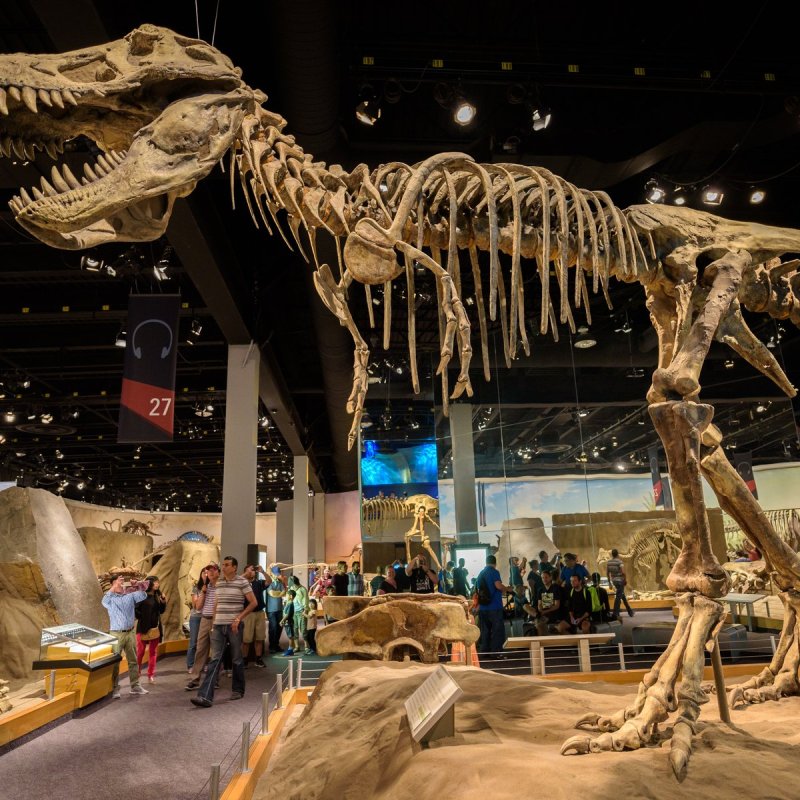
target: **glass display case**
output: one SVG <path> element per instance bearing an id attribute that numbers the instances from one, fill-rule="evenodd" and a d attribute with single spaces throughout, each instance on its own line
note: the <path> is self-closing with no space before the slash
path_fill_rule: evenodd
<path id="1" fill-rule="evenodd" d="M 33 668 L 48 670 L 70 668 L 77 668 L 92 671 L 119 661 L 120 657 L 114 650 L 116 637 L 76 623 L 61 625 L 42 629 L 39 659 L 33 663 Z"/>

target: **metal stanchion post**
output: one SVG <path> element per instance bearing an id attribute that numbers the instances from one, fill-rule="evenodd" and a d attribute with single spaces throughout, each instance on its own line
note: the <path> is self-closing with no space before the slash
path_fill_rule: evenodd
<path id="1" fill-rule="evenodd" d="M 719 647 L 717 642 L 711 652 L 711 658 L 719 710 L 721 720 L 727 724 L 731 725 L 730 713 L 727 701 L 726 690 Z"/>
<path id="2" fill-rule="evenodd" d="M 288 689 L 291 691 L 294 687 L 294 665 L 292 660 L 288 660 Z"/>
<path id="3" fill-rule="evenodd" d="M 250 734 L 250 722 L 248 721 L 243 722 L 241 749 L 240 766 L 240 772 L 245 773 L 249 772 L 249 756 Z"/>
<path id="4" fill-rule="evenodd" d="M 52 700 L 55 696 L 56 670 L 50 670 L 49 682 L 48 699 Z"/>
<path id="5" fill-rule="evenodd" d="M 277 675 L 276 679 L 276 683 L 277 699 L 276 697 L 277 708 L 281 709 L 284 707 L 283 702 L 283 677 L 282 673 Z"/>
<path id="6" fill-rule="evenodd" d="M 209 794 L 210 800 L 219 800 L 220 768 L 221 764 L 212 764 L 210 780 L 209 784 L 210 790 Z"/>
<path id="7" fill-rule="evenodd" d="M 269 693 L 265 691 L 262 695 L 262 714 L 261 735 L 265 735 L 269 734 L 269 715 L 270 711 L 269 706 Z"/>
<path id="8" fill-rule="evenodd" d="M 302 688 L 302 672 L 303 666 L 302 661 L 302 657 L 297 660 L 296 681 L 296 688 Z"/>
<path id="9" fill-rule="evenodd" d="M 618 643 L 619 663 L 619 667 L 621 671 L 626 671 L 625 659 L 624 652 L 624 648 L 622 643 Z"/>

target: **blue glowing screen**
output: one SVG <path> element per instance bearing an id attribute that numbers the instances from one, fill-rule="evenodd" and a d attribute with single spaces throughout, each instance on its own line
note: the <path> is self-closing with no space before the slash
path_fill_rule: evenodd
<path id="1" fill-rule="evenodd" d="M 420 442 L 411 445 L 403 443 L 393 443 L 382 441 L 365 440 L 362 447 L 361 470 L 362 486 L 371 486 L 419 484 L 436 484 L 438 476 L 437 455 L 436 445 L 433 440 Z"/>

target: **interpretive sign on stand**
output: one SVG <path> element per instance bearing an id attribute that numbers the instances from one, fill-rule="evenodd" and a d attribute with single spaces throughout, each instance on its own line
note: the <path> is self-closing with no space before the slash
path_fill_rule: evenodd
<path id="1" fill-rule="evenodd" d="M 405 707 L 412 735 L 416 741 L 426 742 L 441 738 L 454 736 L 454 702 L 462 696 L 463 692 L 444 667 L 440 664 L 405 702 Z"/>

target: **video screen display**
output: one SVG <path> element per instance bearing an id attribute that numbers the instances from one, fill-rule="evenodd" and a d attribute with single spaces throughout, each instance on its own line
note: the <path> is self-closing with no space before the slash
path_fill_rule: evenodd
<path id="1" fill-rule="evenodd" d="M 438 496 L 438 468 L 436 444 L 434 440 L 411 443 L 369 440 L 362 442 L 361 479 L 363 496 L 368 499 L 377 496 L 382 491 L 387 495 L 391 492 L 400 495 L 399 486 L 407 495 L 424 493 L 434 497 Z"/>

